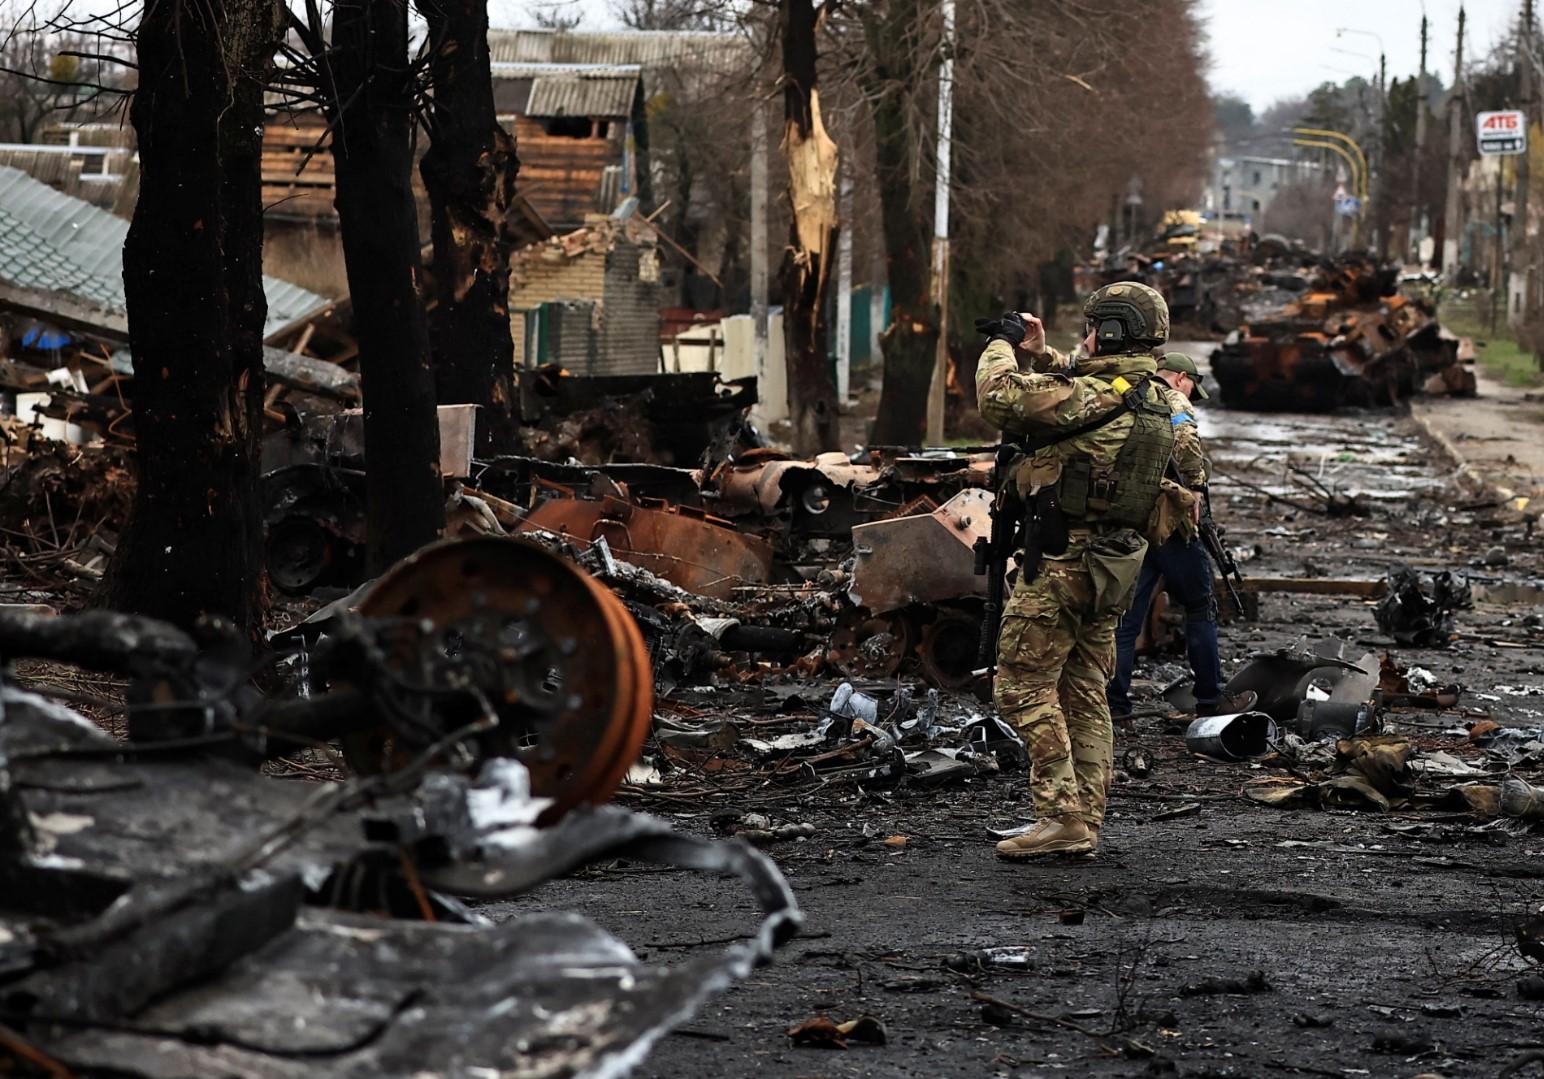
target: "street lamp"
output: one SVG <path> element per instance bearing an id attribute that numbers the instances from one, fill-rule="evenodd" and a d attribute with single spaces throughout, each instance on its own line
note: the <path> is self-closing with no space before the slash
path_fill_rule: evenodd
<path id="1" fill-rule="evenodd" d="M 1379 163 L 1380 187 L 1381 188 L 1386 157 L 1388 97 L 1386 79 L 1386 50 L 1381 36 L 1375 32 L 1355 28 L 1339 27 L 1335 31 L 1337 39 L 1347 34 L 1369 37 L 1375 40 L 1379 47 L 1377 84 L 1379 109 L 1376 150 L 1376 159 Z M 1377 240 L 1380 251 L 1385 240 L 1381 207 L 1385 204 L 1380 196 Z"/>
<path id="2" fill-rule="evenodd" d="M 1347 34 L 1351 34 L 1363 36 L 1368 36 L 1374 38 L 1378 43 L 1381 55 L 1386 52 L 1380 35 L 1375 32 L 1352 28 L 1339 27 L 1335 30 L 1337 37 Z"/>

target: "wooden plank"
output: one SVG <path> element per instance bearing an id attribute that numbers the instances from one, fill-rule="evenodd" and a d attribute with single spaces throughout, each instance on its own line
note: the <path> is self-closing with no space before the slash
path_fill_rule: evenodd
<path id="1" fill-rule="evenodd" d="M 1242 590 L 1260 593 L 1283 593 L 1357 596 L 1367 598 L 1378 598 L 1387 593 L 1387 583 L 1384 579 L 1370 580 L 1281 577 L 1245 577 Z M 1223 587 L 1219 579 L 1218 590 Z"/>

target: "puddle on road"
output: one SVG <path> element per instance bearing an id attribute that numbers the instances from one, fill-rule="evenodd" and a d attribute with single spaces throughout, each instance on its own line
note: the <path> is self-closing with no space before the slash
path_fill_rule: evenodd
<path id="1" fill-rule="evenodd" d="M 1201 436 L 1216 467 L 1218 488 L 1240 487 L 1229 482 L 1229 472 L 1277 495 L 1303 498 L 1308 480 L 1288 476 L 1289 462 L 1330 489 L 1372 502 L 1399 503 L 1414 494 L 1440 490 L 1448 483 L 1444 473 L 1432 473 L 1429 449 L 1412 423 L 1404 417 L 1361 410 L 1347 410 L 1331 414 L 1261 413 L 1204 407 L 1197 410 Z"/>

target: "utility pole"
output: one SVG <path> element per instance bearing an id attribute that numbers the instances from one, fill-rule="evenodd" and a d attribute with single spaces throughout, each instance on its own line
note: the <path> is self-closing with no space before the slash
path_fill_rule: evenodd
<path id="1" fill-rule="evenodd" d="M 1502 296 L 1506 279 L 1505 266 L 1505 247 L 1503 242 L 1502 211 L 1503 188 L 1505 171 L 1505 157 L 1493 157 L 1496 167 L 1495 199 L 1494 206 L 1494 234 L 1492 260 L 1489 275 L 1490 288 L 1489 331 L 1494 333 L 1498 323 L 1498 301 Z"/>
<path id="2" fill-rule="evenodd" d="M 1456 278 L 1461 237 L 1459 176 L 1461 157 L 1463 118 L 1462 90 L 1463 68 L 1463 46 L 1466 17 L 1465 9 L 1461 5 L 1459 13 L 1454 78 L 1448 103 L 1449 129 L 1448 165 L 1444 222 L 1444 238 L 1442 254 L 1442 273 L 1451 282 Z"/>
<path id="3" fill-rule="evenodd" d="M 1528 213 L 1530 178 L 1528 136 L 1534 120 L 1532 50 L 1534 17 L 1533 0 L 1524 0 L 1522 21 L 1517 42 L 1517 61 L 1520 75 L 1519 106 L 1524 112 L 1525 151 L 1516 158 L 1514 209 L 1512 223 L 1510 272 L 1508 276 L 1507 324 L 1514 326 L 1525 317 L 1529 303 L 1532 266 Z"/>
<path id="4" fill-rule="evenodd" d="M 1418 105 L 1416 117 L 1415 142 L 1417 153 L 1424 147 L 1426 134 L 1426 91 L 1429 25 L 1427 18 L 1423 13 L 1420 30 L 1420 64 L 1417 88 L 1417 97 Z"/>
<path id="5" fill-rule="evenodd" d="M 932 298 L 938 312 L 938 333 L 934 371 L 928 397 L 926 440 L 929 445 L 941 445 L 945 438 L 945 414 L 948 359 L 949 257 L 949 224 L 952 136 L 953 58 L 955 30 L 955 0 L 942 0 L 944 50 L 939 75 L 937 151 L 937 170 L 935 192 L 932 280 Z"/>
<path id="6" fill-rule="evenodd" d="M 1418 260 L 1420 243 L 1424 229 L 1424 217 L 1421 213 L 1423 189 L 1422 179 L 1424 160 L 1424 149 L 1426 140 L 1428 21 L 1423 12 L 1420 33 L 1420 64 L 1416 95 L 1416 123 L 1414 137 L 1414 159 L 1411 171 L 1411 196 L 1405 255 L 1412 261 Z"/>
<path id="7" fill-rule="evenodd" d="M 755 370 L 758 381 L 758 395 L 764 399 L 769 390 L 767 363 L 769 326 L 768 293 L 768 242 L 767 219 L 768 182 L 767 121 L 764 104 L 759 104 L 753 109 L 751 139 L 751 206 L 750 273 L 751 313 L 753 325 Z"/>
<path id="8" fill-rule="evenodd" d="M 1375 220 L 1376 235 L 1375 242 L 1376 252 L 1380 259 L 1386 257 L 1388 252 L 1389 202 L 1392 186 L 1388 181 L 1388 145 L 1389 141 L 1388 98 L 1386 71 L 1386 56 L 1382 50 L 1380 41 L 1379 68 L 1379 125 L 1376 155 L 1376 172 L 1378 176 L 1378 199 Z"/>
<path id="9" fill-rule="evenodd" d="M 837 310 L 836 323 L 836 384 L 838 408 L 843 407 L 848 399 L 850 384 L 851 356 L 853 233 L 852 225 L 852 166 L 850 161 L 843 166 L 839 183 L 839 217 L 844 225 L 838 236 Z"/>

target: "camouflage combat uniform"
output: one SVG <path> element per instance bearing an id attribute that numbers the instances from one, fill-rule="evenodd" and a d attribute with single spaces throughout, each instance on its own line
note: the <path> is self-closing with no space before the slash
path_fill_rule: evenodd
<path id="1" fill-rule="evenodd" d="M 1114 630 L 1139 571 L 1145 546 L 1136 528 L 1111 526 L 1068 513 L 1068 546 L 1062 554 L 1045 556 L 1038 573 L 1028 582 L 1021 576 L 1003 610 L 994 696 L 999 712 L 1024 738 L 1032 763 L 1031 790 L 1038 818 L 1079 816 L 1095 836 L 1103 820 L 1113 755 L 1113 734 L 1105 690 L 1114 668 Z M 1013 345 L 996 338 L 984 350 L 977 368 L 977 396 L 982 416 L 1010 436 L 1054 437 L 1057 430 L 1075 428 L 1112 410 L 1130 387 L 1156 372 L 1155 358 L 1148 349 L 1081 359 L 1073 376 L 1069 359 L 1052 349 L 1033 361 L 1034 371 L 1021 373 Z M 1109 473 L 1138 421 L 1130 411 L 1091 431 L 1036 452 L 1018 466 L 1015 480 L 1022 495 L 1061 481 L 1068 460 L 1090 459 L 1096 472 Z M 1101 573 L 1091 558 L 1091 547 L 1104 547 L 1112 541 L 1128 548 L 1125 586 Z M 1163 409 L 1165 427 L 1172 410 L 1158 380 L 1151 377 L 1142 390 L 1149 409 Z M 1146 512 L 1156 503 L 1157 482 L 1154 478 Z M 1172 447 L 1171 439 L 1161 449 L 1160 470 Z"/>
<path id="2" fill-rule="evenodd" d="M 1159 380 L 1155 380 L 1155 384 L 1168 403 L 1171 411 L 1174 439 L 1172 455 L 1180 480 L 1164 479 L 1162 496 L 1145 533 L 1150 545 L 1159 546 L 1176 533 L 1188 541 L 1196 537 L 1197 529 L 1189 510 L 1198 497 L 1193 492 L 1208 484 L 1209 464 L 1204 454 L 1192 403 L 1181 393 Z"/>

